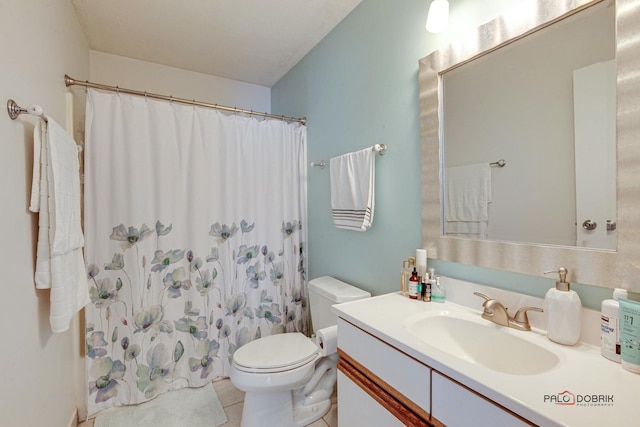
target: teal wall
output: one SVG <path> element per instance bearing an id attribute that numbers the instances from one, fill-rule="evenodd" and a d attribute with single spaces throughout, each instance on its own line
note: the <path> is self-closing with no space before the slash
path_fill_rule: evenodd
<path id="1" fill-rule="evenodd" d="M 376 157 L 376 201 L 373 225 L 366 233 L 334 228 L 331 216 L 329 170 L 308 167 L 308 278 L 330 275 L 377 294 L 398 290 L 401 265 L 421 244 L 420 134 L 418 92 L 418 60 L 518 4 L 525 4 L 528 0 L 450 0 L 450 30 L 438 35 L 429 34 L 424 28 L 429 0 L 363 0 L 361 4 L 272 88 L 272 113 L 308 117 L 308 162 L 319 161 L 379 143 L 388 144 L 388 154 Z M 434 260 L 428 260 L 439 274 L 541 297 L 555 284 L 554 280 L 505 272 Z M 611 296 L 611 290 L 590 286 L 574 285 L 585 306 L 599 309 L 600 301 Z"/>

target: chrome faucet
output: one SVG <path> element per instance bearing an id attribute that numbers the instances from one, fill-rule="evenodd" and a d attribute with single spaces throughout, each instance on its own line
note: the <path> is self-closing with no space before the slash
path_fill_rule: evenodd
<path id="1" fill-rule="evenodd" d="M 527 313 L 529 311 L 534 311 L 543 312 L 543 309 L 536 307 L 524 307 L 519 309 L 513 317 L 510 316 L 506 307 L 499 301 L 478 292 L 474 292 L 474 294 L 485 299 L 483 303 L 483 309 L 482 318 L 489 320 L 499 325 L 513 328 L 518 330 L 527 331 L 531 330 L 531 328 Z"/>

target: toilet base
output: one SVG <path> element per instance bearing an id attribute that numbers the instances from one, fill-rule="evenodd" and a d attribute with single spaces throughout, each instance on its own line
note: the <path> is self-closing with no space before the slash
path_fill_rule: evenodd
<path id="1" fill-rule="evenodd" d="M 319 402 L 314 404 L 306 407 L 298 407 L 294 408 L 294 421 L 296 427 L 301 427 L 306 426 L 312 423 L 321 418 L 328 413 L 331 407 L 331 403 L 329 399 Z"/>
<path id="2" fill-rule="evenodd" d="M 256 392 L 246 392 L 245 397 L 241 423 L 241 427 L 271 426 L 286 427 L 302 427 L 312 423 L 325 415 L 329 410 L 331 406 L 330 398 L 307 406 L 299 406 L 293 407 L 293 403 L 291 391 L 262 393 Z"/>
<path id="3" fill-rule="evenodd" d="M 283 391 L 262 393 L 258 392 L 246 392 L 241 422 L 241 427 L 273 426 L 292 427 L 297 427 L 293 417 L 293 408 L 290 390 Z"/>

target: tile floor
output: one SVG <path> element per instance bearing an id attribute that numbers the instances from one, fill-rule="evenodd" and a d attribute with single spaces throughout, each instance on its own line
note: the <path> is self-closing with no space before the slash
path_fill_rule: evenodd
<path id="1" fill-rule="evenodd" d="M 228 422 L 222 425 L 224 427 L 239 427 L 242 413 L 244 398 L 244 393 L 236 388 L 229 379 L 220 379 L 213 382 L 214 388 L 227 416 Z M 308 427 L 338 427 L 337 416 L 337 397 L 335 391 L 331 398 L 332 406 L 328 413 L 321 419 L 309 425 Z M 87 421 L 78 424 L 78 427 L 93 427 L 94 423 L 94 419 L 92 418 Z"/>

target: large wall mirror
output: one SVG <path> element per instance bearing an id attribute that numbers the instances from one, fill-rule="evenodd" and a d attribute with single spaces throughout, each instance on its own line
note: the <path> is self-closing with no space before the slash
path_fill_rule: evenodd
<path id="1" fill-rule="evenodd" d="M 420 98 L 422 154 L 423 244 L 432 258 L 534 275 L 562 266 L 569 268 L 572 281 L 606 287 L 622 286 L 640 291 L 640 144 L 633 140 L 640 136 L 640 74 L 640 39 L 633 33 L 640 23 L 640 0 L 531 0 L 530 4 L 483 25 L 468 36 L 420 60 Z"/>

